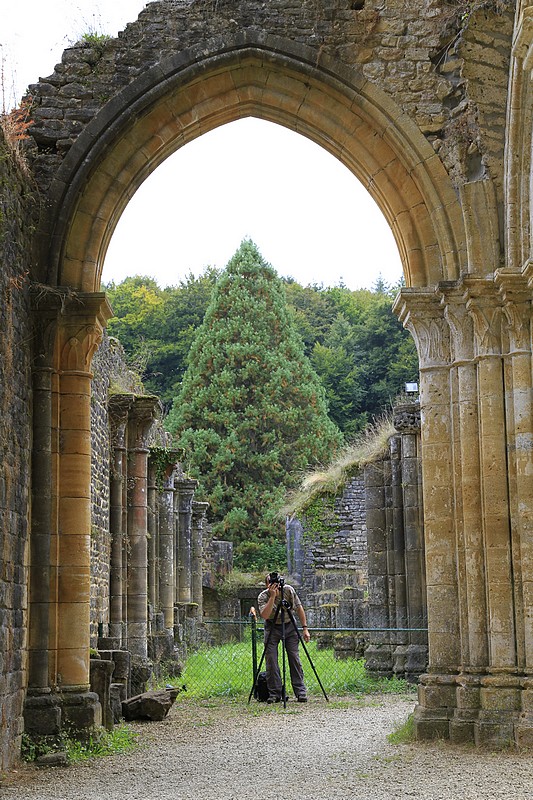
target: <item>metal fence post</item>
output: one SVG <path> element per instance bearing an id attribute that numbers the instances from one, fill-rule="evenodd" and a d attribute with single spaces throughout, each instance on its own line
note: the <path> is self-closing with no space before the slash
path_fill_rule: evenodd
<path id="1" fill-rule="evenodd" d="M 255 608 L 252 606 L 249 614 L 251 625 L 251 632 L 252 654 L 253 678 L 253 686 L 255 686 L 257 679 L 257 625 Z"/>

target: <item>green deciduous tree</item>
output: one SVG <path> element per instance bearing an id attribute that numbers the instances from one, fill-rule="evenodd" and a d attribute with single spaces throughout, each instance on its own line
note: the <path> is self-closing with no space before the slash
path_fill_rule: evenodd
<path id="1" fill-rule="evenodd" d="M 110 335 L 118 337 L 127 353 L 142 369 L 142 377 L 147 390 L 161 398 L 168 408 L 179 390 L 186 367 L 188 353 L 196 331 L 202 321 L 219 273 L 215 268 L 207 267 L 199 277 L 190 274 L 176 286 L 161 289 L 153 279 L 145 276 L 128 277 L 119 284 L 111 283 L 105 288 L 115 315 L 107 327 Z"/>
<path id="2" fill-rule="evenodd" d="M 236 545 L 237 565 L 264 568 L 270 565 L 260 557 L 284 535 L 276 516 L 286 491 L 309 466 L 325 461 L 341 442 L 341 434 L 328 416 L 324 390 L 305 353 L 286 300 L 283 284 L 251 241 L 244 241 L 219 279 L 204 319 L 190 350 L 189 365 L 179 394 L 167 419 L 167 426 L 175 435 L 188 470 L 200 480 L 205 499 L 209 501 L 215 535 L 231 538 Z"/>

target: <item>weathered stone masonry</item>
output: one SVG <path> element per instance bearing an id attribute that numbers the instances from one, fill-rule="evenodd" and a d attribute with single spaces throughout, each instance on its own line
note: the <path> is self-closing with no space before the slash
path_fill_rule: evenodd
<path id="1" fill-rule="evenodd" d="M 32 336 L 29 285 L 31 238 L 34 223 L 29 182 L 12 161 L 0 130 L 0 293 L 0 327 L 2 346 L 0 361 L 0 443 L 2 468 L 0 472 L 0 551 L 2 559 L 0 569 L 0 695 L 2 699 L 0 717 L 0 769 L 13 762 L 19 752 L 22 729 L 22 708 L 27 684 L 28 610 L 28 577 L 31 477 L 30 473 L 32 392 L 31 375 L 31 350 L 29 346 Z"/>
<path id="2" fill-rule="evenodd" d="M 338 656 L 365 657 L 367 669 L 374 674 L 402 676 L 412 681 L 425 672 L 427 665 L 427 619 L 423 530 L 420 442 L 420 410 L 417 403 L 395 407 L 394 413 L 395 434 L 390 438 L 386 451 L 355 472 L 336 493 L 318 494 L 298 517 L 290 518 L 287 523 L 289 570 L 299 583 L 299 592 L 305 604 L 309 623 L 314 626 L 337 628 L 359 628 L 360 632 L 347 636 L 321 633 L 320 638 L 331 642 Z"/>
<path id="3" fill-rule="evenodd" d="M 533 596 L 531 574 L 531 438 L 533 434 L 531 299 L 531 192 L 533 6 L 496 0 L 451 4 L 442 0 L 381 0 L 227 1 L 152 2 L 121 35 L 97 48 L 84 45 L 68 49 L 54 73 L 31 87 L 33 128 L 28 155 L 42 201 L 31 261 L 25 235 L 9 219 L 8 228 L 20 244 L 19 260 L 3 245 L 2 286 L 13 287 L 29 268 L 32 281 L 48 290 L 38 293 L 32 320 L 40 359 L 34 360 L 33 479 L 29 486 L 27 453 L 31 391 L 27 371 L 32 360 L 29 309 L 24 294 L 13 293 L 12 320 L 20 332 L 16 366 L 6 345 L 4 397 L 16 387 L 21 405 L 5 418 L 20 414 L 21 437 L 7 439 L 5 464 L 13 464 L 18 490 L 8 487 L 3 532 L 9 561 L 6 594 L 18 592 L 27 550 L 29 622 L 27 649 L 20 634 L 21 664 L 28 655 L 28 675 L 14 663 L 9 693 L 14 714 L 26 681 L 28 703 L 48 708 L 53 694 L 57 716 L 88 729 L 99 720 L 98 704 L 89 689 L 90 616 L 99 591 L 91 588 L 91 363 L 110 312 L 99 287 L 106 250 L 119 216 L 137 187 L 170 153 L 213 127 L 251 114 L 285 125 L 327 148 L 361 180 L 381 208 L 396 238 L 407 281 L 395 309 L 416 340 L 421 366 L 421 454 L 423 465 L 424 533 L 430 664 L 421 681 L 416 720 L 417 733 L 497 745 L 510 739 L 523 746 L 533 741 Z M 140 615 L 145 579 L 133 582 L 128 601 L 140 611 L 129 623 L 131 636 L 148 624 Z M 2 755 L 8 764 L 16 751 L 22 723 L 8 719 Z M 11 511 L 26 537 L 32 491 L 30 542 L 12 541 Z M 141 506 L 131 520 L 133 526 L 153 524 L 153 506 Z M 5 613 L 24 631 L 25 600 Z M 142 472 L 146 455 L 141 435 L 135 457 Z M 8 191 L 23 219 L 26 214 L 21 194 Z"/>

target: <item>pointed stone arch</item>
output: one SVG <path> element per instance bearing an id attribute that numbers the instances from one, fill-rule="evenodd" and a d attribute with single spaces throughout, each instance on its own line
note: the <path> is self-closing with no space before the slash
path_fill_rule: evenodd
<path id="1" fill-rule="evenodd" d="M 136 189 L 172 152 L 215 127 L 248 115 L 280 124 L 306 136 L 333 154 L 361 180 L 384 214 L 396 238 L 408 286 L 423 286 L 456 279 L 465 268 L 466 242 L 460 203 L 442 163 L 418 128 L 385 93 L 357 72 L 306 47 L 247 30 L 230 41 L 208 43 L 162 61 L 116 95 L 83 131 L 65 159 L 51 187 L 52 211 L 48 224 L 50 249 L 47 255 L 49 282 L 97 292 L 106 250 L 119 217 Z"/>
<path id="2" fill-rule="evenodd" d="M 62 287 L 40 314 L 54 331 L 40 385 L 50 425 L 36 419 L 35 433 L 53 466 L 53 476 L 34 493 L 34 529 L 41 518 L 52 519 L 49 533 L 60 559 L 52 565 L 60 579 L 62 628 L 49 634 L 30 630 L 30 688 L 43 693 L 56 686 L 68 715 L 87 689 L 90 514 L 90 359 L 110 311 L 98 289 L 107 246 L 120 216 L 136 189 L 171 153 L 207 131 L 243 116 L 257 116 L 305 135 L 334 155 L 362 181 L 388 220 L 400 251 L 407 287 L 397 299 L 396 311 L 417 342 L 421 369 L 422 451 L 430 664 L 420 686 L 416 722 L 417 734 L 496 744 L 513 738 L 522 745 L 533 741 L 532 587 L 527 565 L 533 562 L 530 527 L 533 511 L 530 464 L 533 423 L 531 356 L 531 276 L 528 238 L 517 229 L 529 215 L 528 188 L 515 169 L 524 143 L 531 143 L 531 113 L 511 119 L 505 207 L 501 206 L 494 175 L 460 185 L 461 175 L 454 184 L 442 160 L 410 116 L 358 67 L 339 63 L 313 47 L 287 41 L 258 28 L 243 28 L 241 33 L 224 35 L 162 57 L 154 40 L 146 69 L 122 87 L 77 134 L 69 149 L 46 189 L 50 209 L 39 231 L 39 278 L 51 287 Z M 507 218 L 507 268 L 503 270 L 499 218 Z M 513 93 L 530 107 L 527 90 L 517 82 Z M 527 51 L 533 33 L 526 26 L 522 50 Z M 32 599 L 34 619 L 38 619 L 36 592 Z M 51 619 L 44 601 L 41 618 Z M 529 154 L 522 162 L 530 170 Z"/>

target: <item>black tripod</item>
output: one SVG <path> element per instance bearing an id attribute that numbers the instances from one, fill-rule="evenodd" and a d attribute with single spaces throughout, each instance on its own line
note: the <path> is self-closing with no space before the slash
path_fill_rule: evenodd
<path id="1" fill-rule="evenodd" d="M 250 693 L 248 699 L 248 705 L 256 688 L 258 678 L 268 645 L 278 618 L 281 612 L 281 632 L 282 654 L 282 696 L 284 708 L 286 708 L 287 699 L 286 688 L 286 643 L 285 620 L 285 614 L 287 614 L 297 633 L 300 642 L 311 666 L 324 696 L 327 702 L 329 701 L 321 681 L 313 663 L 302 636 L 298 628 L 289 602 L 283 598 L 283 584 L 279 583 L 282 596 L 281 604 L 277 607 L 273 622 L 263 649 L 263 651 Z"/>

